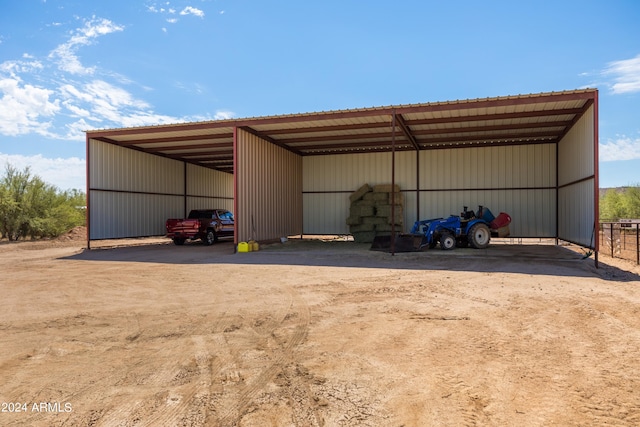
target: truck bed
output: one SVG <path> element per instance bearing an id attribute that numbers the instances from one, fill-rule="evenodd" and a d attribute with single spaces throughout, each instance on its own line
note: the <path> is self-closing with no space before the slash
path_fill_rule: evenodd
<path id="1" fill-rule="evenodd" d="M 183 219 L 171 218 L 166 221 L 167 236 L 172 238 L 175 237 L 180 237 L 191 238 L 195 236 L 199 233 L 200 225 L 200 220 L 196 219 Z"/>

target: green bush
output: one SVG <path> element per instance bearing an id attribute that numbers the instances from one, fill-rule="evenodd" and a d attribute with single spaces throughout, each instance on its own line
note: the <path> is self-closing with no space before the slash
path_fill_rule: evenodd
<path id="1" fill-rule="evenodd" d="M 613 222 L 622 219 L 636 219 L 640 218 L 640 186 L 632 186 L 621 189 L 614 188 L 604 191 L 600 196 L 600 208 L 599 212 L 600 216 L 600 221 L 606 222 L 610 221 Z"/>
<path id="2" fill-rule="evenodd" d="M 56 187 L 46 183 L 37 176 L 32 176 L 28 166 L 22 172 L 7 163 L 4 176 L 0 177 L 0 231 L 2 238 L 6 238 L 12 241 L 27 238 L 34 239 L 59 236 L 77 226 L 85 224 L 84 208 L 86 199 L 85 194 L 77 190 L 61 191 Z"/>

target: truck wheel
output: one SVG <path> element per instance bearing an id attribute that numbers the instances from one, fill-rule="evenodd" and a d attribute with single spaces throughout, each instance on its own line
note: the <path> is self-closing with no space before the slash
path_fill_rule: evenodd
<path id="1" fill-rule="evenodd" d="M 455 248 L 456 246 L 456 240 L 454 236 L 452 234 L 448 233 L 443 233 L 440 238 L 440 243 L 441 249 L 446 250 L 450 250 Z"/>
<path id="2" fill-rule="evenodd" d="M 215 232 L 212 230 L 207 230 L 207 231 L 203 240 L 203 241 L 206 246 L 210 246 L 211 245 L 217 240 L 216 237 Z"/>
<path id="3" fill-rule="evenodd" d="M 183 238 L 174 238 L 173 241 L 175 245 L 183 245 L 185 243 L 185 239 Z"/>
<path id="4" fill-rule="evenodd" d="M 468 236 L 469 241 L 472 247 L 479 249 L 486 249 L 489 245 L 491 235 L 489 228 L 486 224 L 482 223 L 478 223 L 473 225 L 469 231 Z"/>

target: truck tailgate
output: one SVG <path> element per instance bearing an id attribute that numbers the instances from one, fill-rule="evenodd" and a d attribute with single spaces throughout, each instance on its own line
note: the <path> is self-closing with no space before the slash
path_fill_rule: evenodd
<path id="1" fill-rule="evenodd" d="M 186 236 L 191 237 L 196 235 L 199 231 L 200 225 L 200 221 L 197 219 L 168 219 L 166 222 L 166 230 L 168 235 L 182 236 Z"/>

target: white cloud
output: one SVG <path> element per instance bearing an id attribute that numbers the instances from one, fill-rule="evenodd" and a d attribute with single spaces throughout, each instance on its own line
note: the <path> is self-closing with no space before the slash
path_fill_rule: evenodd
<path id="1" fill-rule="evenodd" d="M 179 120 L 173 117 L 155 114 L 149 110 L 150 106 L 145 102 L 137 99 L 124 89 L 101 80 L 95 80 L 78 87 L 68 84 L 61 87 L 61 93 L 65 100 L 63 104 L 74 116 L 89 120 L 96 123 L 92 125 L 85 123 L 83 130 L 93 129 L 97 124 L 105 122 L 120 127 L 128 127 L 164 123 L 171 123 Z"/>
<path id="2" fill-rule="evenodd" d="M 123 76 L 108 70 L 99 70 L 103 79 L 91 75 L 97 68 L 83 66 L 76 55 L 81 47 L 91 44 L 99 36 L 124 29 L 106 19 L 93 18 L 71 33 L 69 40 L 56 48 L 42 62 L 27 53 L 20 60 L 0 62 L 0 135 L 15 136 L 32 134 L 51 139 L 84 142 L 84 130 L 155 125 L 197 120 L 199 117 L 175 117 L 156 113 L 148 103 L 138 98 L 126 88 L 133 83 Z M 214 119 L 227 119 L 233 117 L 234 113 L 227 111 L 215 112 Z M 199 84 L 192 84 L 189 90 L 201 94 L 204 90 Z M 52 73 L 52 68 L 60 68 L 63 73 Z M 202 120 L 212 120 L 209 116 Z M 143 86 L 142 90 L 151 90 Z"/>
<path id="3" fill-rule="evenodd" d="M 145 102 L 140 100 L 136 100 L 130 93 L 123 89 L 112 85 L 102 80 L 95 80 L 83 86 L 84 91 L 93 101 L 100 100 L 104 100 L 114 107 L 132 107 L 144 109 L 150 106 Z"/>
<path id="4" fill-rule="evenodd" d="M 0 153 L 0 163 L 1 173 L 4 173 L 4 168 L 7 163 L 20 170 L 22 170 L 29 166 L 32 176 L 37 176 L 49 184 L 53 185 L 62 190 L 78 189 L 84 191 L 86 187 L 86 160 L 75 157 L 67 158 L 47 158 L 40 155 L 29 156 L 19 155 L 12 155 Z"/>
<path id="5" fill-rule="evenodd" d="M 638 55 L 634 58 L 610 62 L 604 72 L 607 75 L 613 75 L 614 81 L 612 87 L 613 93 L 618 94 L 640 92 L 640 55 Z"/>
<path id="6" fill-rule="evenodd" d="M 34 133 L 45 136 L 51 136 L 50 125 L 44 118 L 50 118 L 60 111 L 60 102 L 56 100 L 50 101 L 54 91 L 37 87 L 27 84 L 23 86 L 19 79 L 11 78 L 0 79 L 0 120 L 0 134 L 13 136 Z"/>
<path id="7" fill-rule="evenodd" d="M 180 15 L 194 15 L 203 18 L 205 14 L 202 10 L 195 8 L 191 6 L 186 6 L 180 13 Z"/>
<path id="8" fill-rule="evenodd" d="M 100 121 L 100 118 L 95 116 L 88 110 L 80 107 L 72 103 L 72 102 L 68 100 L 63 102 L 64 107 L 69 110 L 72 117 L 76 117 L 84 120 L 86 119 L 92 121 Z"/>
<path id="9" fill-rule="evenodd" d="M 144 112 L 140 111 L 140 112 L 130 115 L 121 118 L 121 123 L 123 127 L 130 127 L 147 126 L 165 124 L 172 124 L 186 121 L 186 119 L 181 119 L 170 116 L 158 114 L 151 112 Z"/>
<path id="10" fill-rule="evenodd" d="M 64 139 L 71 140 L 84 140 L 86 136 L 84 132 L 92 128 L 85 120 L 84 118 L 81 118 L 75 122 L 67 124 L 65 127 L 67 131 Z"/>
<path id="11" fill-rule="evenodd" d="M 18 78 L 17 76 L 22 73 L 37 72 L 44 68 L 43 64 L 39 61 L 35 60 L 31 61 L 6 61 L 0 64 L 0 72 L 9 75 L 14 78 Z"/>
<path id="12" fill-rule="evenodd" d="M 599 147 L 599 158 L 601 162 L 640 159 L 640 137 L 633 138 L 622 135 L 614 140 L 609 139 L 606 143 L 601 143 Z"/>
<path id="13" fill-rule="evenodd" d="M 204 18 L 205 14 L 203 10 L 190 6 L 186 7 L 179 12 L 178 10 L 172 7 L 169 7 L 169 2 L 164 3 L 165 7 L 159 6 L 161 7 L 155 5 L 147 6 L 147 10 L 152 13 L 155 13 L 165 15 L 169 15 L 171 16 L 165 19 L 166 23 L 174 24 L 178 23 L 179 19 L 171 15 L 188 16 L 189 15 L 198 16 L 196 17 Z M 161 31 L 167 34 L 168 30 L 167 27 L 161 27 Z"/>
<path id="14" fill-rule="evenodd" d="M 235 117 L 235 113 L 230 111 L 224 111 L 220 110 L 216 112 L 214 116 L 214 120 L 222 120 L 231 119 Z"/>
<path id="15" fill-rule="evenodd" d="M 76 30 L 67 42 L 60 45 L 49 54 L 49 59 L 57 61 L 59 69 L 72 74 L 83 75 L 89 75 L 95 73 L 95 67 L 84 67 L 81 63 L 76 54 L 77 51 L 80 47 L 92 44 L 96 38 L 104 35 L 123 30 L 124 27 L 115 24 L 109 20 L 105 19 L 98 19 L 94 17 L 90 20 L 85 22 L 84 27 Z"/>

